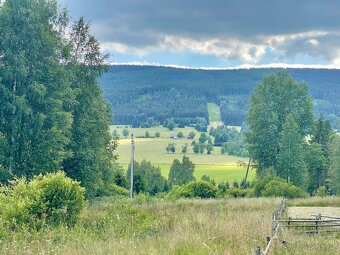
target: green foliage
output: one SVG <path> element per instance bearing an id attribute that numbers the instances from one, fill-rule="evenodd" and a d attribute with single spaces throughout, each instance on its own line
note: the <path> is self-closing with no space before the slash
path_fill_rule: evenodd
<path id="1" fill-rule="evenodd" d="M 126 176 L 125 172 L 121 166 L 117 164 L 115 164 L 112 171 L 112 179 L 113 183 L 120 187 L 128 188 L 128 180 Z"/>
<path id="2" fill-rule="evenodd" d="M 105 57 L 100 52 L 100 45 L 90 33 L 90 25 L 81 18 L 70 26 L 67 11 L 58 9 L 57 1 L 41 0 L 7 0 L 0 9 L 0 53 L 1 57 L 0 72 L 0 134 L 5 140 L 0 146 L 4 147 L 5 154 L 0 157 L 0 164 L 9 178 L 14 176 L 31 178 L 41 173 L 54 172 L 64 168 L 67 175 L 81 182 L 82 186 L 86 187 L 86 196 L 91 197 L 101 195 L 109 179 L 110 170 L 115 157 L 113 153 L 117 145 L 115 141 L 111 141 L 109 130 L 111 119 L 110 109 L 104 98 L 97 79 L 107 68 L 103 65 Z"/>
<path id="3" fill-rule="evenodd" d="M 196 121 L 195 127 L 197 131 L 202 132 L 207 132 L 207 126 L 208 124 L 205 118 L 198 117 L 197 116 Z"/>
<path id="4" fill-rule="evenodd" d="M 173 130 L 176 126 L 174 121 L 170 120 L 170 122 L 169 120 L 166 126 L 169 130 Z"/>
<path id="5" fill-rule="evenodd" d="M 184 136 L 183 132 L 178 132 L 177 137 L 180 139 L 184 138 Z"/>
<path id="6" fill-rule="evenodd" d="M 213 145 L 209 143 L 205 146 L 205 147 L 207 151 L 207 154 L 211 154 L 214 149 Z"/>
<path id="7" fill-rule="evenodd" d="M 312 100 L 309 94 L 308 89 L 305 83 L 299 83 L 294 81 L 286 72 L 282 72 L 275 75 L 265 76 L 262 81 L 257 87 L 252 96 L 248 116 L 249 131 L 245 137 L 249 145 L 249 150 L 251 158 L 259 163 L 257 168 L 258 174 L 263 175 L 265 170 L 269 167 L 277 167 L 280 148 L 279 142 L 286 118 L 289 113 L 292 115 L 291 119 L 294 119 L 297 125 L 296 131 L 302 137 L 312 132 L 313 125 Z"/>
<path id="8" fill-rule="evenodd" d="M 254 190 L 256 196 L 275 197 L 297 198 L 302 198 L 307 197 L 307 193 L 294 185 L 287 183 L 287 181 L 279 177 L 271 176 L 272 175 L 268 175 L 264 177 L 255 181 Z"/>
<path id="9" fill-rule="evenodd" d="M 273 180 L 271 181 L 265 185 L 264 189 L 261 194 L 262 196 L 267 197 L 277 197 L 296 198 L 303 198 L 307 197 L 307 196 L 306 192 L 292 184 L 289 184 L 283 180 Z"/>
<path id="10" fill-rule="evenodd" d="M 174 185 L 182 185 L 191 181 L 195 181 L 195 176 L 194 178 L 193 174 L 195 170 L 195 165 L 191 162 L 189 158 L 185 156 L 183 156 L 182 162 L 176 159 L 174 160 L 169 172 L 168 182 L 169 182 L 170 187 Z"/>
<path id="11" fill-rule="evenodd" d="M 317 121 L 316 121 L 314 134 L 313 134 L 311 142 L 319 144 L 322 148 L 324 155 L 328 162 L 329 162 L 332 139 L 334 133 L 333 129 L 329 120 L 325 121 L 323 116 L 321 115 Z"/>
<path id="12" fill-rule="evenodd" d="M 188 152 L 188 145 L 186 142 L 186 144 L 182 146 L 182 153 L 185 154 Z"/>
<path id="13" fill-rule="evenodd" d="M 254 197 L 254 190 L 252 189 L 245 189 L 237 188 L 233 187 L 233 188 L 228 189 L 224 192 L 220 192 L 219 196 L 223 197 L 236 198 Z"/>
<path id="14" fill-rule="evenodd" d="M 203 143 L 202 144 L 206 142 L 208 138 L 209 137 L 205 134 L 207 133 L 201 133 L 199 139 L 199 143 Z"/>
<path id="15" fill-rule="evenodd" d="M 134 123 L 134 127 L 140 126 L 149 116 L 153 116 L 161 123 L 167 118 L 173 118 L 178 126 L 183 126 L 176 120 L 189 118 L 202 117 L 208 120 L 207 102 L 215 102 L 220 108 L 222 120 L 226 125 L 241 126 L 246 119 L 251 94 L 264 75 L 270 75 L 278 69 L 259 69 L 219 71 L 212 72 L 204 70 L 187 70 L 162 67 L 138 66 L 112 66 L 108 72 L 99 79 L 114 112 L 114 120 L 115 124 Z M 329 118 L 334 126 L 336 122 L 336 117 L 340 117 L 340 106 L 336 102 L 340 102 L 340 88 L 336 85 L 340 75 L 337 70 L 307 69 L 287 69 L 291 76 L 307 82 L 311 92 L 315 99 L 314 110 L 317 115 L 324 113 Z M 188 122 L 184 121 L 186 126 Z"/>
<path id="16" fill-rule="evenodd" d="M 46 224 L 56 225 L 63 224 L 70 226 L 76 222 L 85 202 L 84 197 L 85 190 L 81 187 L 79 183 L 67 178 L 64 173 L 60 172 L 54 174 L 48 174 L 44 176 L 38 176 L 28 183 L 25 179 L 20 179 L 11 182 L 11 186 L 2 186 L 0 192 L 0 205 L 2 209 L 0 212 L 0 219 L 7 227 L 12 229 L 27 226 L 30 228 L 39 228 Z"/>
<path id="17" fill-rule="evenodd" d="M 315 143 L 308 145 L 304 146 L 304 151 L 305 156 L 304 156 L 306 164 L 308 171 L 308 189 L 307 189 L 310 194 L 313 194 L 316 190 L 325 185 L 326 185 L 327 173 L 327 161 L 325 157 L 324 152 L 321 145 L 316 143 Z"/>
<path id="18" fill-rule="evenodd" d="M 197 143 L 194 143 L 193 146 L 193 150 L 195 154 L 196 152 L 196 154 L 200 152 L 201 144 Z"/>
<path id="19" fill-rule="evenodd" d="M 72 123 L 72 116 L 68 108 L 73 106 L 74 93 L 70 88 L 66 70 L 60 63 L 65 62 L 65 58 L 60 54 L 66 45 L 60 37 L 65 30 L 68 19 L 63 13 L 58 11 L 56 1 L 36 0 L 7 0 L 0 9 L 0 53 L 1 57 L 0 72 L 0 126 L 0 132 L 5 140 L 3 144 L 6 160 L 1 160 L 0 165 L 6 169 L 5 171 L 14 175 L 31 177 L 35 174 L 43 173 L 47 171 L 55 171 L 61 168 L 63 161 L 72 154 L 67 147 L 70 142 L 70 131 Z"/>
<path id="20" fill-rule="evenodd" d="M 176 145 L 173 143 L 169 143 L 166 148 L 167 153 L 171 153 L 169 152 L 175 153 L 176 149 Z"/>
<path id="21" fill-rule="evenodd" d="M 173 199 L 184 198 L 215 198 L 217 193 L 217 189 L 212 183 L 203 181 L 192 181 L 182 186 L 174 186 L 174 188 L 169 192 L 168 197 Z"/>
<path id="22" fill-rule="evenodd" d="M 286 118 L 280 134 L 279 143 L 279 152 L 277 156 L 277 164 L 276 171 L 278 176 L 292 183 L 297 186 L 302 187 L 306 187 L 307 177 L 307 172 L 306 165 L 304 160 L 303 149 L 304 140 L 299 132 L 298 126 L 292 114 L 288 114 Z"/>
<path id="23" fill-rule="evenodd" d="M 314 196 L 318 196 L 323 197 L 327 196 L 327 188 L 324 186 L 319 187 L 316 191 L 315 189 Z"/>
<path id="24" fill-rule="evenodd" d="M 118 185 L 114 183 L 112 184 L 107 188 L 106 193 L 107 196 L 123 196 L 128 197 L 129 195 L 129 190 L 121 186 L 118 186 Z"/>
<path id="25" fill-rule="evenodd" d="M 219 126 L 216 128 L 211 128 L 209 134 L 210 132 L 210 135 L 214 136 L 214 145 L 217 146 L 221 146 L 221 154 L 226 154 L 239 156 L 244 157 L 248 157 L 249 155 L 248 150 L 247 152 L 246 144 L 244 141 L 244 133 L 243 128 L 241 132 L 240 132 L 234 128 L 230 128 L 226 126 Z"/>
<path id="26" fill-rule="evenodd" d="M 99 44 L 90 32 L 90 25 L 81 17 L 71 27 L 70 38 L 72 46 L 71 55 L 71 62 L 67 67 L 69 72 L 69 76 L 71 80 L 72 88 L 75 92 L 75 98 L 77 102 L 72 111 L 73 119 L 73 123 L 71 132 L 72 136 L 72 140 L 70 144 L 70 148 L 73 153 L 71 157 L 65 161 L 64 167 L 66 174 L 77 180 L 86 188 L 86 193 L 87 197 L 93 197 L 102 195 L 108 185 L 110 172 L 112 168 L 112 164 L 115 158 L 113 154 L 117 144 L 111 141 L 111 137 L 109 133 L 109 125 L 111 122 L 111 117 L 110 109 L 103 97 L 103 93 L 96 79 L 106 70 L 103 64 L 105 57 L 100 52 Z"/>
<path id="27" fill-rule="evenodd" d="M 141 162 L 134 162 L 134 183 L 133 187 L 135 193 L 146 193 L 150 195 L 154 195 L 158 193 L 163 192 L 168 190 L 168 185 L 166 180 L 161 174 L 160 168 L 152 165 L 150 162 L 144 160 Z M 127 180 L 130 176 L 130 165 L 127 174 Z"/>
<path id="28" fill-rule="evenodd" d="M 206 182 L 210 182 L 211 183 L 215 186 L 216 183 L 214 179 L 212 179 L 207 175 L 202 175 L 201 180 Z"/>
<path id="29" fill-rule="evenodd" d="M 145 133 L 145 138 L 150 138 L 150 134 L 147 130 Z"/>
<path id="30" fill-rule="evenodd" d="M 331 191 L 337 195 L 340 195 L 340 139 L 338 135 L 334 140 L 332 144 L 332 147 L 330 161 L 331 161 L 330 168 L 330 187 Z"/>
<path id="31" fill-rule="evenodd" d="M 126 139 L 129 134 L 128 128 L 127 130 L 125 127 L 125 130 L 124 128 L 122 132 L 124 137 L 125 137 Z"/>
<path id="32" fill-rule="evenodd" d="M 155 138 L 160 138 L 160 132 L 156 132 L 155 134 Z"/>
<path id="33" fill-rule="evenodd" d="M 189 140 L 190 139 L 194 139 L 195 135 L 196 136 L 195 132 L 191 131 L 188 135 Z"/>

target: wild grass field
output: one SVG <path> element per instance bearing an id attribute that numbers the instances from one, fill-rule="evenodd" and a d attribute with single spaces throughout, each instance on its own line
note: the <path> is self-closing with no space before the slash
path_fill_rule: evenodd
<path id="1" fill-rule="evenodd" d="M 221 115 L 220 108 L 217 104 L 213 103 L 208 103 L 207 106 L 208 106 L 209 122 L 210 123 L 217 122 L 221 123 Z"/>
<path id="2" fill-rule="evenodd" d="M 190 158 L 196 166 L 195 175 L 196 179 L 200 179 L 202 175 L 207 175 L 213 179 L 218 183 L 227 181 L 232 182 L 235 180 L 240 181 L 244 178 L 246 169 L 243 167 L 238 166 L 238 161 L 247 162 L 248 159 L 229 155 L 221 155 L 219 147 L 215 147 L 211 155 L 203 154 L 196 154 L 193 152 L 191 144 L 192 140 L 184 138 L 182 139 L 169 139 L 170 134 L 176 134 L 181 131 L 185 136 L 193 130 L 196 134 L 196 141 L 200 135 L 195 129 L 190 127 L 182 128 L 176 128 L 175 130 L 171 131 L 163 127 L 145 128 L 132 128 L 128 127 L 127 129 L 137 137 L 144 136 L 147 130 L 152 136 L 157 132 L 160 132 L 161 138 L 135 138 L 135 161 L 141 161 L 144 159 L 161 168 L 163 176 L 167 177 L 172 163 L 174 159 L 182 159 L 184 155 Z M 117 152 L 119 156 L 118 161 L 126 170 L 131 158 L 131 142 L 130 138 L 123 138 L 122 131 L 126 126 L 111 126 L 111 130 L 117 130 L 117 133 L 122 137 L 119 141 Z M 165 149 L 169 143 L 175 143 L 176 147 L 176 153 L 167 153 Z M 185 154 L 181 153 L 182 148 L 185 144 L 189 144 L 188 152 Z M 253 179 L 255 175 L 255 171 L 251 169 L 249 176 L 249 180 Z"/>
<path id="3" fill-rule="evenodd" d="M 90 203 L 81 215 L 78 223 L 72 228 L 59 227 L 30 232 L 22 230 L 6 235 L 2 234 L 0 244 L 0 254 L 12 255 L 23 254 L 62 254 L 66 255 L 75 254 L 127 254 L 131 255 L 138 254 L 186 255 L 225 254 L 231 255 L 254 254 L 257 246 L 264 246 L 264 237 L 270 234 L 271 224 L 271 215 L 273 211 L 279 204 L 279 199 L 268 199 L 264 198 L 254 199 L 194 200 L 183 200 L 171 201 L 165 200 L 136 198 L 133 202 L 127 199 L 103 198 Z"/>

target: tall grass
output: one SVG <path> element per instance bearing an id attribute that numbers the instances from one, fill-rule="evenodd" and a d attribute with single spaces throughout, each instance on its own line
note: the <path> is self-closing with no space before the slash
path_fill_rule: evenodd
<path id="1" fill-rule="evenodd" d="M 258 245 L 264 246 L 264 237 L 270 234 L 271 214 L 279 205 L 279 199 L 240 199 L 218 200 L 186 200 L 170 201 L 153 199 L 149 200 L 137 199 L 132 202 L 126 199 L 107 198 L 92 202 L 82 214 L 80 220 L 73 229 L 62 227 L 51 229 L 46 229 L 36 232 L 23 231 L 7 234 L 3 232 L 0 241 L 0 254 L 114 254 L 253 254 Z"/>
<path id="2" fill-rule="evenodd" d="M 340 248 L 340 242 L 339 235 L 327 236 L 318 235 L 302 234 L 297 232 L 293 230 L 281 229 L 278 237 L 275 241 L 273 247 L 273 254 L 286 255 L 298 254 L 299 255 L 321 255 L 319 254 L 335 255 L 339 254 Z"/>
<path id="3" fill-rule="evenodd" d="M 330 196 L 326 197 L 313 197 L 306 199 L 297 199 L 289 200 L 288 202 L 288 206 L 310 207 L 340 207 L 340 197 Z"/>

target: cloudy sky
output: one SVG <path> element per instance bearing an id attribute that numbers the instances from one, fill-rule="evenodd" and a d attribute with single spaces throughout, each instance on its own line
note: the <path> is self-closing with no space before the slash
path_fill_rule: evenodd
<path id="1" fill-rule="evenodd" d="M 230 67 L 244 64 L 259 65 L 275 63 L 324 65 L 340 65 L 340 1 L 321 0 L 187 0 L 60 0 L 61 5 L 66 5 L 72 18 L 75 19 L 81 15 L 92 22 L 92 31 L 101 43 L 103 52 L 109 53 L 111 61 L 122 63 L 131 62 L 151 63 L 165 65 L 178 65 L 196 67 Z"/>

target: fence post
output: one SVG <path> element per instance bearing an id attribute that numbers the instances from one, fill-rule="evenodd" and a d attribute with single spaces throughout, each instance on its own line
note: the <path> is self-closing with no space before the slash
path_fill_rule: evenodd
<path id="1" fill-rule="evenodd" d="M 290 216 L 288 219 L 288 231 L 290 228 L 291 220 L 290 222 L 291 218 Z"/>

